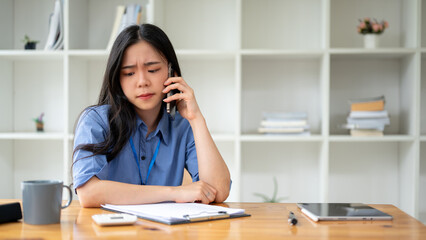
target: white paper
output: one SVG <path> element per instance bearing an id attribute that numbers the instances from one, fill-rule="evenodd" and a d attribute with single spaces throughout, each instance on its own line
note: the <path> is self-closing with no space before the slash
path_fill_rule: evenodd
<path id="1" fill-rule="evenodd" d="M 183 220 L 187 219 L 187 214 L 191 217 L 200 217 L 214 215 L 220 212 L 225 212 L 230 215 L 237 214 L 241 214 L 246 211 L 243 209 L 228 208 L 219 206 L 202 204 L 198 203 L 159 203 L 157 204 L 129 205 L 114 205 L 108 204 L 102 205 L 103 208 L 112 210 L 131 214 L 152 219 L 163 221 L 170 222 L 174 220 Z"/>

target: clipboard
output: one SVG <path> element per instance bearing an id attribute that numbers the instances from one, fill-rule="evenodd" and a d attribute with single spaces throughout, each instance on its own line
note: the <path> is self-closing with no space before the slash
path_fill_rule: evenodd
<path id="1" fill-rule="evenodd" d="M 153 221 L 165 224 L 172 225 L 188 223 L 228 219 L 252 216 L 246 213 L 244 209 L 227 208 L 219 206 L 196 203 L 158 203 L 156 204 L 130 205 L 114 205 L 106 204 L 101 206 L 102 209 L 115 212 L 126 213 L 135 215 L 139 218 Z"/>

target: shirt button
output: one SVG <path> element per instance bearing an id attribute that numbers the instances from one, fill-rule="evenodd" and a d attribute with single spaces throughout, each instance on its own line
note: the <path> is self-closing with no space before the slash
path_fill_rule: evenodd
<path id="1" fill-rule="evenodd" d="M 141 160 L 145 160 L 147 158 L 145 156 L 141 156 Z"/>

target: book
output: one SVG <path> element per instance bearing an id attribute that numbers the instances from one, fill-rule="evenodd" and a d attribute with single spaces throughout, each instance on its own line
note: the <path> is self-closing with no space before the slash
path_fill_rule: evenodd
<path id="1" fill-rule="evenodd" d="M 373 130 L 384 131 L 385 125 L 383 124 L 378 124 L 372 123 L 374 124 L 365 123 L 361 123 L 359 124 L 344 124 L 341 126 L 342 128 L 352 130 L 350 129 L 363 130 Z"/>
<path id="2" fill-rule="evenodd" d="M 258 128 L 259 133 L 301 133 L 305 131 L 305 129 L 303 128 L 265 128 L 259 127 L 261 128 Z"/>
<path id="3" fill-rule="evenodd" d="M 309 135 L 309 126 L 307 120 L 307 113 L 303 112 L 262 112 L 262 119 L 260 123 L 260 127 L 258 129 L 258 133 L 271 134 L 275 134 L 298 135 Z"/>
<path id="4" fill-rule="evenodd" d="M 349 115 L 346 120 L 347 120 L 346 124 L 341 125 L 342 128 L 350 130 L 350 136 L 383 136 L 385 126 L 390 124 L 389 114 L 384 108 L 385 101 L 385 97 L 383 94 L 382 96 L 366 98 L 355 99 L 349 100 L 351 106 L 351 110 Z"/>
<path id="5" fill-rule="evenodd" d="M 384 96 L 380 96 L 378 97 L 367 98 L 361 99 L 356 99 L 350 100 L 351 110 L 352 111 L 383 111 L 384 109 L 385 101 Z"/>
<path id="6" fill-rule="evenodd" d="M 107 50 L 110 50 L 117 36 L 127 27 L 134 24 L 139 24 L 141 23 L 142 15 L 142 9 L 141 5 L 137 4 L 129 4 L 125 6 L 121 5 L 117 6 L 115 18 L 113 26 L 107 46 Z"/>
<path id="7" fill-rule="evenodd" d="M 388 118 L 388 112 L 385 110 L 381 111 L 354 111 L 350 112 L 350 113 L 349 117 L 353 119 L 360 118 Z"/>
<path id="8" fill-rule="evenodd" d="M 102 209 L 135 215 L 140 218 L 154 221 L 170 225 L 203 221 L 250 216 L 249 214 L 246 214 L 244 209 L 228 208 L 219 206 L 196 203 L 158 203 L 154 204 L 130 205 L 113 205 L 109 204 L 101 205 Z"/>
<path id="9" fill-rule="evenodd" d="M 112 31 L 110 36 L 109 41 L 107 45 L 107 50 L 110 50 L 118 34 L 119 29 L 122 17 L 123 17 L 125 10 L 125 6 L 123 5 L 118 5 L 116 9 L 116 13 Z"/>
<path id="10" fill-rule="evenodd" d="M 347 119 L 347 123 L 350 124 L 361 124 L 378 125 L 389 125 L 390 123 L 390 122 L 389 118 L 354 118 L 348 117 Z"/>
<path id="11" fill-rule="evenodd" d="M 350 132 L 351 136 L 384 136 L 383 131 L 370 129 L 371 130 L 363 129 L 351 129 Z"/>
<path id="12" fill-rule="evenodd" d="M 262 114 L 262 118 L 265 120 L 302 120 L 307 119 L 307 113 L 305 112 L 263 112 Z"/>
<path id="13" fill-rule="evenodd" d="M 54 44 L 51 48 L 51 50 L 56 50 L 63 49 L 64 41 L 64 33 L 63 10 L 63 0 L 59 0 L 59 6 L 60 4 L 59 11 L 59 20 L 58 31 L 55 40 Z"/>
<path id="14" fill-rule="evenodd" d="M 53 50 L 58 49 L 63 46 L 63 25 L 62 0 L 56 0 L 55 3 L 54 10 L 50 17 L 49 22 L 49 30 L 47 39 L 46 44 L 44 50 Z"/>
<path id="15" fill-rule="evenodd" d="M 282 119 L 284 120 L 262 120 L 261 122 L 261 126 L 268 127 L 303 127 L 307 125 L 307 121 L 305 120 L 288 120 Z"/>

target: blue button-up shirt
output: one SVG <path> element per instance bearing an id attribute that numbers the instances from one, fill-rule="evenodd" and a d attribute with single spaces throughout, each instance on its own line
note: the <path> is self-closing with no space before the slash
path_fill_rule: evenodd
<path id="1" fill-rule="evenodd" d="M 192 177 L 193 181 L 199 181 L 197 158 L 194 139 L 192 130 L 188 121 L 177 112 L 173 121 L 171 119 L 164 109 L 163 109 L 161 118 L 155 131 L 152 132 L 146 137 L 148 129 L 144 122 L 137 116 L 136 126 L 136 131 L 132 136 L 140 166 L 140 173 L 129 141 L 114 159 L 107 163 L 106 155 L 99 155 L 88 157 L 93 153 L 83 150 L 79 150 L 74 153 L 73 176 L 74 188 L 76 189 L 84 184 L 91 178 L 95 176 L 102 180 L 109 180 L 133 184 L 142 184 L 140 176 L 142 176 L 144 185 L 146 180 L 148 169 L 158 143 L 160 140 L 160 145 L 158 155 L 148 178 L 147 185 L 178 186 L 182 184 L 184 169 L 185 167 Z M 108 117 L 109 106 L 105 105 L 90 108 L 83 113 L 80 118 L 75 133 L 74 148 L 81 144 L 98 143 L 104 141 L 109 130 Z"/>

